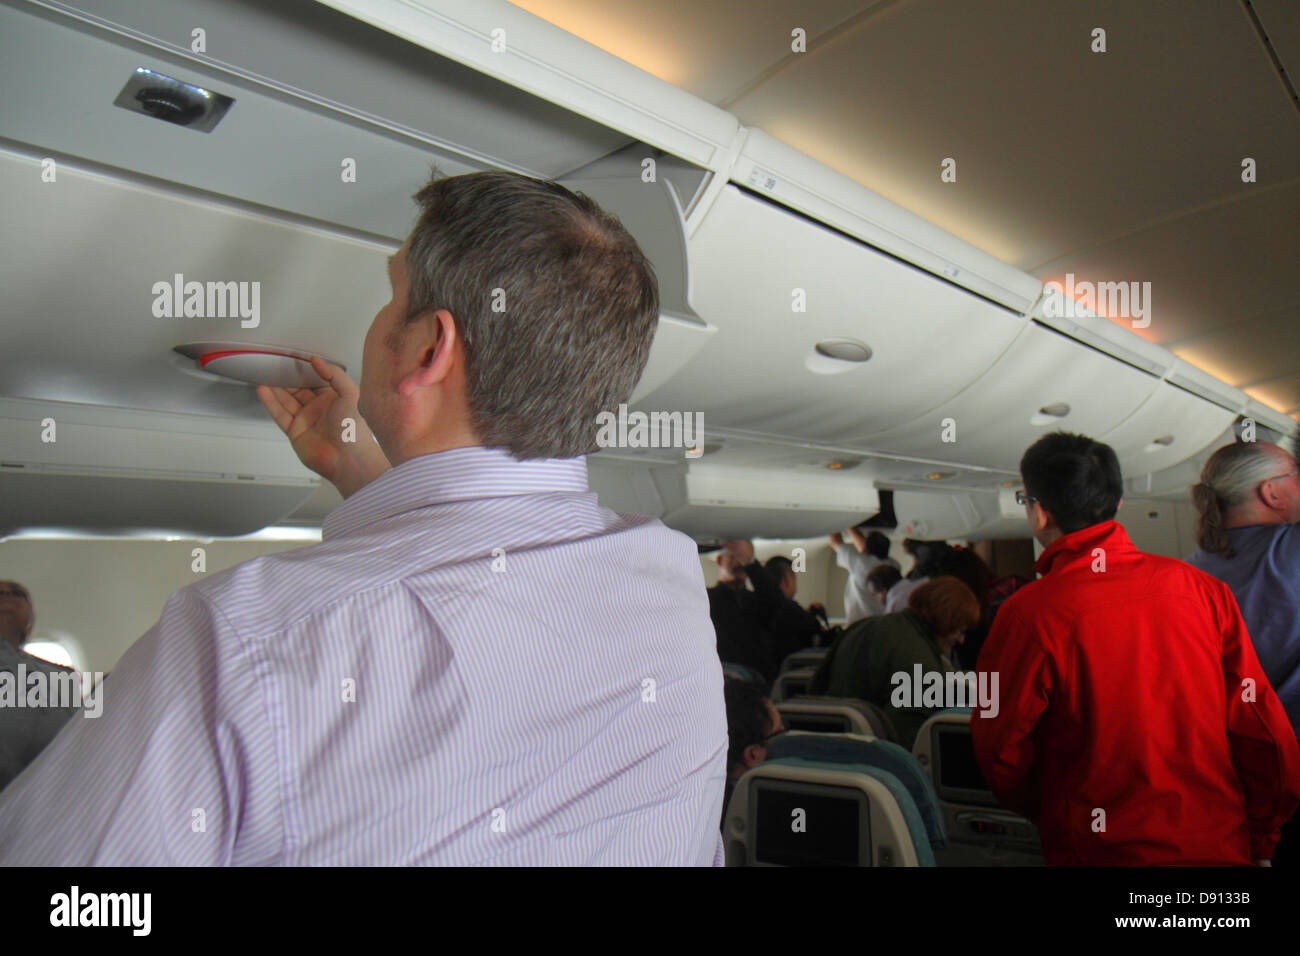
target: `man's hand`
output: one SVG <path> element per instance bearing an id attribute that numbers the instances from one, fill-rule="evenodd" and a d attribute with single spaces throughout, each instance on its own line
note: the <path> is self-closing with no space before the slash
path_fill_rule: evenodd
<path id="1" fill-rule="evenodd" d="M 843 544 L 843 538 L 841 532 L 835 532 L 829 535 L 829 542 L 832 548 L 837 552 Z"/>
<path id="2" fill-rule="evenodd" d="M 329 384 L 319 389 L 300 388 L 292 391 L 276 387 L 258 386 L 257 394 L 275 422 L 288 437 L 295 452 L 304 465 L 333 484 L 345 499 L 391 467 L 357 408 L 359 389 L 349 376 L 340 368 L 314 355 L 311 359 L 313 369 Z M 355 442 L 344 442 L 344 418 L 355 421 Z"/>

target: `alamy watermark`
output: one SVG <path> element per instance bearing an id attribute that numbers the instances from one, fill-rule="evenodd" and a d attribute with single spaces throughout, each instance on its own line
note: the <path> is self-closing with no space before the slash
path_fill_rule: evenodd
<path id="1" fill-rule="evenodd" d="M 617 413 L 603 410 L 596 415 L 598 446 L 602 448 L 684 448 L 686 458 L 699 458 L 703 453 L 703 413 L 628 411 L 626 404 L 619 404 Z"/>
<path id="2" fill-rule="evenodd" d="M 890 697 L 890 704 L 897 709 L 917 709 L 970 708 L 977 709 L 981 717 L 994 718 L 999 712 L 999 672 L 985 672 L 925 671 L 919 662 L 911 672 L 901 671 L 893 673 L 890 680 L 893 690 Z"/>
<path id="3" fill-rule="evenodd" d="M 183 274 L 177 272 L 171 282 L 161 281 L 152 284 L 153 299 L 152 314 L 158 318 L 242 318 L 241 327 L 247 329 L 260 326 L 260 281 L 209 281 L 205 283 L 196 281 L 185 281 Z"/>
<path id="4" fill-rule="evenodd" d="M 1114 319 L 1129 319 L 1133 328 L 1147 328 L 1151 322 L 1151 282 L 1076 282 L 1074 273 L 1068 273 L 1064 285 L 1054 280 L 1046 284 L 1059 293 L 1060 297 L 1048 297 L 1044 303 L 1044 316 L 1051 318 L 1079 318 L 1083 309 Z"/>
<path id="5" fill-rule="evenodd" d="M 103 714 L 103 672 L 94 672 L 29 670 L 25 663 L 19 663 L 14 671 L 0 671 L 0 708 L 23 709 L 53 708 L 60 709 L 84 708 L 86 718 L 97 718 Z M 88 686 L 92 688 L 87 694 L 82 689 Z"/>

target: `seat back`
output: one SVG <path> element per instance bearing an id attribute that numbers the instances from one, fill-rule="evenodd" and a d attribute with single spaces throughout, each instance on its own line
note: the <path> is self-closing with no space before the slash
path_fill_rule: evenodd
<path id="1" fill-rule="evenodd" d="M 780 668 L 781 673 L 794 669 L 812 668 L 815 670 L 821 663 L 829 649 L 828 647 L 802 649 L 790 654 L 782 661 Z"/>
<path id="2" fill-rule="evenodd" d="M 968 707 L 942 710 L 931 716 L 918 732 L 912 752 L 930 780 L 943 811 L 949 846 L 935 856 L 940 865 L 996 866 L 1001 865 L 1042 865 L 1043 859 L 1037 830 L 1030 821 L 1001 807 L 985 780 L 976 760 L 970 734 L 971 711 Z"/>
<path id="3" fill-rule="evenodd" d="M 770 696 L 774 703 L 790 698 L 806 695 L 808 688 L 815 673 L 815 668 L 798 668 L 779 675 L 773 684 Z"/>
<path id="4" fill-rule="evenodd" d="M 936 852 L 946 847 L 947 841 L 943 811 L 930 779 L 913 754 L 896 743 L 854 734 L 833 734 L 792 731 L 774 738 L 768 745 L 769 759 L 791 756 L 837 764 L 865 764 L 893 774 L 908 791 L 921 817 L 930 845 Z"/>
<path id="5" fill-rule="evenodd" d="M 888 712 L 873 703 L 857 698 L 839 698 L 805 695 L 783 699 L 777 709 L 788 716 L 786 723 L 792 729 L 826 733 L 854 733 L 899 742 Z"/>
<path id="6" fill-rule="evenodd" d="M 923 821 L 907 789 L 892 773 L 867 764 L 826 762 L 791 756 L 769 760 L 752 768 L 738 781 L 723 821 L 727 866 L 767 865 L 860 866 L 934 866 L 934 857 Z"/>

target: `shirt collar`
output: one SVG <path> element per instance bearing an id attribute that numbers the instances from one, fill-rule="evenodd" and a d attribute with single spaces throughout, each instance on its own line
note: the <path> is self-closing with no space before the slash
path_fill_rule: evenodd
<path id="1" fill-rule="evenodd" d="M 322 529 L 322 541 L 348 535 L 369 525 L 411 510 L 457 501 L 555 492 L 584 493 L 588 491 L 586 458 L 516 460 L 503 449 L 469 446 L 412 458 L 387 471 L 352 495 L 326 517 Z"/>
<path id="2" fill-rule="evenodd" d="M 1112 519 L 1071 532 L 1056 540 L 1044 550 L 1035 563 L 1034 571 L 1043 576 L 1055 566 L 1060 566 L 1079 556 L 1091 557 L 1092 549 L 1099 547 L 1109 550 L 1135 550 L 1134 546 L 1121 525 Z"/>

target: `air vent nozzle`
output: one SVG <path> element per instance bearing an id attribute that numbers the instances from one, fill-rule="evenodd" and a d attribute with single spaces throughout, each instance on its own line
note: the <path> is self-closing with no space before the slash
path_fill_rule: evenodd
<path id="1" fill-rule="evenodd" d="M 141 67 L 136 70 L 114 101 L 114 105 L 177 125 L 204 132 L 210 132 L 224 116 L 234 101 L 231 97 L 205 89 Z"/>

